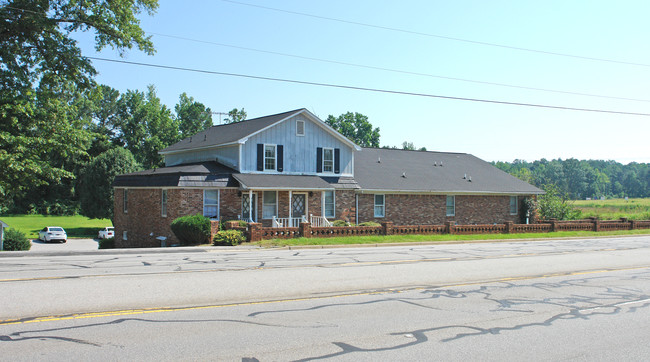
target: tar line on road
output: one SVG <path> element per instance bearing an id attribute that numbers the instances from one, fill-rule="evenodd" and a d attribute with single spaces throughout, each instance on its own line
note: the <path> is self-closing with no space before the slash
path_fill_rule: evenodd
<path id="1" fill-rule="evenodd" d="M 474 256 L 455 258 L 446 257 L 442 258 L 395 260 L 360 262 L 351 262 L 327 264 L 319 264 L 288 266 L 257 266 L 243 269 L 259 270 L 283 268 L 283 269 L 292 268 L 319 267 L 325 266 L 329 267 L 346 266 L 358 266 L 379 265 L 428 262 L 462 261 L 522 257 L 530 257 L 544 255 L 557 255 L 578 253 L 575 251 L 560 251 L 556 252 L 508 254 L 484 256 Z M 164 272 L 119 273 L 111 274 L 95 274 L 71 276 L 56 276 L 46 277 L 18 278 L 0 279 L 0 283 L 13 282 L 53 280 L 95 278 L 105 278 L 125 276 L 125 275 L 132 276 L 156 274 L 157 275 L 187 273 L 200 273 L 224 271 L 228 271 L 232 269 L 210 268 L 212 269 L 194 270 L 180 270 Z M 594 252 L 605 251 L 621 251 L 632 250 L 636 248 L 606 248 L 593 250 Z"/>
<path id="2" fill-rule="evenodd" d="M 0 320 L 0 325 L 7 325 L 50 322 L 58 321 L 96 318 L 131 315 L 172 312 L 194 310 L 223 308 L 256 305 L 291 302 L 317 300 L 357 296 L 387 294 L 392 294 L 415 290 L 423 290 L 426 288 L 420 287 L 411 287 L 413 288 L 393 289 L 389 289 L 373 291 L 356 292 L 332 295 L 296 298 L 262 301 L 212 305 L 168 308 L 164 307 L 156 308 L 109 311 L 67 315 L 35 317 L 23 319 Z M 638 267 L 616 268 L 593 270 L 588 270 L 548 274 L 516 277 L 510 277 L 488 280 L 438 286 L 435 288 L 449 288 L 493 283 L 561 277 L 633 270 L 650 269 L 650 266 L 642 266 Z"/>

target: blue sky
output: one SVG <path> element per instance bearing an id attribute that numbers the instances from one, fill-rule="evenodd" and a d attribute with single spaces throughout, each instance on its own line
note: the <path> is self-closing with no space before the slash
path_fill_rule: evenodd
<path id="1" fill-rule="evenodd" d="M 153 57 L 132 49 L 123 59 L 111 48 L 95 53 L 92 34 L 76 34 L 86 56 L 238 74 L 453 97 L 650 114 L 650 24 L 647 20 L 650 2 L 644 1 L 378 1 L 318 1 L 198 0 L 182 1 L 162 0 L 155 16 L 141 15 L 141 27 L 152 35 L 157 52 Z M 612 159 L 621 162 L 650 162 L 650 116 L 587 112 L 475 102 L 330 88 L 95 61 L 99 82 L 124 92 L 128 89 L 144 90 L 153 83 L 162 101 L 172 109 L 183 91 L 216 111 L 226 112 L 234 108 L 245 108 L 249 119 L 305 107 L 322 119 L 350 111 L 367 115 L 371 123 L 380 129 L 382 145 L 400 145 L 406 140 L 429 150 L 470 153 L 487 161 L 523 159 L 530 161 L 543 158 Z M 611 60 L 601 61 L 548 54 L 556 53 Z M 520 87 L 546 89 L 554 92 L 525 89 Z M 525 48 L 549 53 L 512 49 Z M 568 94 L 580 93 L 607 97 Z"/>

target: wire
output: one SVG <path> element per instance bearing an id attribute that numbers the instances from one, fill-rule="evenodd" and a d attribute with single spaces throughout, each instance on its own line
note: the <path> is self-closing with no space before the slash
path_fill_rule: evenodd
<path id="1" fill-rule="evenodd" d="M 642 99 L 612 96 L 577 92 L 557 90 L 542 88 L 522 86 L 503 83 L 491 82 L 452 77 L 395 69 L 331 60 L 278 52 L 239 46 L 178 36 L 153 32 L 145 32 L 148 34 L 175 39 L 219 46 L 249 51 L 276 55 L 312 61 L 342 65 L 389 72 L 419 76 L 480 84 L 513 88 L 554 93 L 611 99 L 641 102 L 650 102 L 648 99 Z"/>
<path id="2" fill-rule="evenodd" d="M 611 96 L 578 92 L 566 91 L 543 88 L 514 85 L 503 83 L 482 81 L 453 77 L 436 75 L 374 66 L 317 58 L 264 50 L 201 40 L 179 36 L 159 33 L 155 32 L 146 32 L 148 34 L 182 40 L 195 42 L 256 52 L 307 60 L 369 69 L 420 76 L 472 83 L 505 87 L 545 92 L 611 99 L 640 102 L 650 102 L 650 100 L 634 98 Z M 6 6 L 6 8 L 32 13 L 41 14 L 34 11 L 10 6 Z M 264 8 L 266 7 L 226 0 L 222 0 L 225 1 L 245 5 Z M 323 18 L 318 16 L 299 13 L 295 14 Z M 324 19 L 346 22 L 347 21 L 325 18 Z M 286 12 L 283 10 L 269 8 L 267 9 Z M 295 12 L 286 11 L 290 13 Z"/>
<path id="3" fill-rule="evenodd" d="M 303 16 L 336 22 L 355 25 L 365 27 L 390 31 L 435 38 L 468 43 L 514 50 L 564 57 L 586 60 L 644 67 L 650 67 L 650 64 L 631 62 L 602 58 L 590 57 L 578 55 L 555 52 L 519 47 L 500 44 L 446 36 L 403 29 L 384 26 L 346 20 L 293 11 L 253 4 L 231 0 L 222 0 L 220 1 L 241 5 L 279 12 Z"/>
<path id="4" fill-rule="evenodd" d="M 380 89 L 354 86 L 305 81 L 278 78 L 258 76 L 243 74 L 213 71 L 189 68 L 146 63 L 111 59 L 95 57 L 85 57 L 89 59 L 117 63 L 134 65 L 164 69 L 185 71 L 208 74 L 228 76 L 270 81 L 335 88 L 400 95 L 424 97 L 452 100 L 487 103 L 516 106 L 532 107 L 563 110 L 625 115 L 640 116 L 650 116 L 650 113 L 642 113 L 607 110 L 571 107 L 526 103 L 502 101 L 485 99 L 449 96 L 421 93 Z"/>

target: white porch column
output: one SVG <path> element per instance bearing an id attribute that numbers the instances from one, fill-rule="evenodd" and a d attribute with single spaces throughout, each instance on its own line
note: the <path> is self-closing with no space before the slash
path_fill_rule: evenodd
<path id="1" fill-rule="evenodd" d="M 291 220 L 292 216 L 292 192 L 290 189 L 289 194 L 289 220 Z M 292 222 L 290 221 L 289 221 L 290 223 Z"/>
<path id="2" fill-rule="evenodd" d="M 253 221 L 252 216 L 252 208 L 253 202 L 252 195 L 253 197 L 252 189 L 249 189 L 249 219 L 251 222 Z"/>

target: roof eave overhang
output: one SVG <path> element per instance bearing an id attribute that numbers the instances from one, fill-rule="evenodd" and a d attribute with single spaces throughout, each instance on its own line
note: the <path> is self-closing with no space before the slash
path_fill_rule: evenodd
<path id="1" fill-rule="evenodd" d="M 332 187 L 307 187 L 309 188 L 301 187 L 271 187 L 273 186 L 267 187 L 249 187 L 243 184 L 242 185 L 241 190 L 252 191 L 296 191 L 300 192 L 302 191 L 306 192 L 311 191 L 331 191 L 336 189 Z"/>
<path id="2" fill-rule="evenodd" d="M 244 143 L 246 141 L 238 140 L 237 141 L 220 144 L 200 147 L 181 149 L 183 150 L 179 150 L 165 151 L 164 150 L 157 152 L 161 155 L 166 155 L 182 153 L 187 152 L 193 152 L 199 150 L 203 150 L 221 148 Z"/>
<path id="3" fill-rule="evenodd" d="M 480 195 L 501 196 L 524 195 L 540 195 L 545 192 L 537 192 L 515 191 L 508 192 L 502 191 L 469 191 L 465 190 L 461 191 L 447 190 L 449 191 L 433 190 L 406 190 L 384 189 L 357 189 L 356 192 L 360 194 L 372 194 L 376 193 L 395 194 L 419 194 L 442 195 Z"/>

